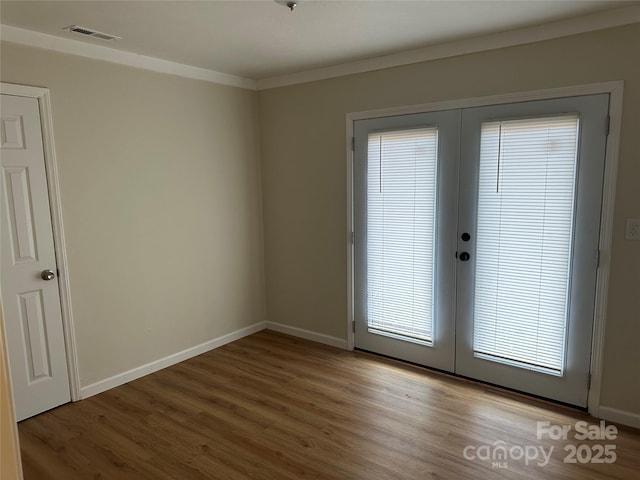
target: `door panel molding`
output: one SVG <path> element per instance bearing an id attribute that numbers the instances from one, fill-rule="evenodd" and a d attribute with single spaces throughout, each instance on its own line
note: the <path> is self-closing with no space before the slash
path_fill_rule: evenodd
<path id="1" fill-rule="evenodd" d="M 58 173 L 53 132 L 53 124 L 49 89 L 45 88 L 12 84 L 2 82 L 0 86 L 0 94 L 34 98 L 38 100 L 42 134 L 45 167 L 51 213 L 54 247 L 58 271 L 58 278 L 64 338 L 70 387 L 70 394 L 72 402 L 80 400 L 80 385 L 74 324 L 73 319 L 68 267 L 62 217 L 62 205 L 59 186 Z"/>
<path id="2" fill-rule="evenodd" d="M 600 261 L 597 273 L 590 372 L 591 380 L 588 395 L 588 410 L 591 415 L 598 416 L 600 405 L 607 303 L 611 262 L 615 200 L 621 131 L 624 81 L 611 81 L 605 82 L 488 96 L 476 97 L 348 113 L 346 117 L 346 153 L 347 227 L 345 236 L 347 251 L 347 345 L 351 351 L 354 347 L 354 258 L 352 233 L 354 228 L 353 169 L 354 154 L 352 141 L 354 134 L 354 122 L 358 120 L 427 112 L 539 100 L 596 94 L 610 94 L 609 112 L 610 118 L 605 157 L 605 166 L 599 243 Z"/>

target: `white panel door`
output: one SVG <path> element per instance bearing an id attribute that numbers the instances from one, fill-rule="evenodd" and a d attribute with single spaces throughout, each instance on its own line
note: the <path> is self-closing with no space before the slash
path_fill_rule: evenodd
<path id="1" fill-rule="evenodd" d="M 0 204 L 1 290 L 10 370 L 17 419 L 21 420 L 70 401 L 70 393 L 52 229 L 38 101 L 37 99 L 2 94 L 0 117 L 1 155 Z"/>

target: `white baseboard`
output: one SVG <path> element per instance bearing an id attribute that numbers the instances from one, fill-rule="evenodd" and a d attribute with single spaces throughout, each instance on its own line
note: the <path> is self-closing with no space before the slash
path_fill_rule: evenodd
<path id="1" fill-rule="evenodd" d="M 275 322 L 267 321 L 266 323 L 266 329 L 313 341 L 324 344 L 343 349 L 348 349 L 348 345 L 347 340 L 310 331 Z"/>
<path id="2" fill-rule="evenodd" d="M 130 370 L 111 377 L 80 388 L 80 399 L 84 399 L 121 385 L 149 374 L 209 351 L 257 332 L 266 329 L 266 322 L 261 322 L 238 330 L 198 345 Z"/>
<path id="3" fill-rule="evenodd" d="M 600 406 L 598 412 L 598 417 L 602 418 L 602 419 L 621 424 L 637 428 L 640 428 L 640 414 L 625 411 L 616 409 L 609 407 L 604 406 Z"/>
<path id="4" fill-rule="evenodd" d="M 160 359 L 80 388 L 80 399 L 85 399 L 152 373 L 214 349 L 262 330 L 267 329 L 294 336 L 343 349 L 349 348 L 346 340 L 294 327 L 274 322 L 261 322 L 238 330 Z"/>

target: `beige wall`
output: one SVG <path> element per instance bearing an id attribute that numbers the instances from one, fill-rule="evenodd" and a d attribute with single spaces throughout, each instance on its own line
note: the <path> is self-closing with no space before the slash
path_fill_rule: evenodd
<path id="1" fill-rule="evenodd" d="M 79 361 L 83 387 L 264 319 L 262 251 L 261 187 L 263 200 L 268 320 L 346 339 L 346 240 L 345 114 L 355 111 L 613 80 L 625 80 L 625 100 L 609 302 L 602 404 L 640 414 L 640 351 L 635 347 L 640 334 L 640 244 L 623 240 L 625 217 L 640 217 L 640 136 L 640 64 L 637 60 L 640 41 L 640 24 L 538 43 L 259 92 L 215 85 L 12 44 L 2 43 L 1 81 L 50 87 Z M 257 108 L 259 112 L 261 153 L 258 149 Z"/>
<path id="2" fill-rule="evenodd" d="M 257 96 L 255 92 L 141 70 L 85 58 L 2 43 L 1 81 L 50 88 L 54 129 L 78 353 L 82 387 L 264 320 L 261 197 L 257 124 Z"/>
<path id="3" fill-rule="evenodd" d="M 259 92 L 260 132 L 265 233 L 265 254 L 268 320 L 346 339 L 347 284 L 346 255 L 346 198 L 345 117 L 348 112 L 574 85 L 613 80 L 625 80 L 623 128 L 617 189 L 610 291 L 608 307 L 602 405 L 640 414 L 640 350 L 636 347 L 640 334 L 640 243 L 624 241 L 624 221 L 625 217 L 640 218 L 640 35 L 640 23 L 629 26 L 527 45 L 473 54 Z"/>
<path id="4" fill-rule="evenodd" d="M 18 439 L 18 435 L 16 427 L 7 362 L 7 357 L 4 340 L 4 328 L 2 314 L 2 309 L 0 304 L 0 480 L 15 480 L 22 477 Z"/>

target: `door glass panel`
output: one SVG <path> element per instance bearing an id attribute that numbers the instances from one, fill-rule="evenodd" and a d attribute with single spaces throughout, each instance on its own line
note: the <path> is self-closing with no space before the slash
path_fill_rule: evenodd
<path id="1" fill-rule="evenodd" d="M 368 137 L 367 174 L 367 226 L 366 235 L 368 332 L 429 344 L 433 341 L 434 265 L 438 131 L 436 127 L 421 128 L 378 132 L 371 132 Z"/>
<path id="2" fill-rule="evenodd" d="M 477 215 L 476 268 L 474 298 L 474 321 L 473 344 L 475 356 L 553 375 L 563 375 L 570 277 L 579 119 L 576 113 L 558 116 L 486 122 L 482 124 Z"/>

